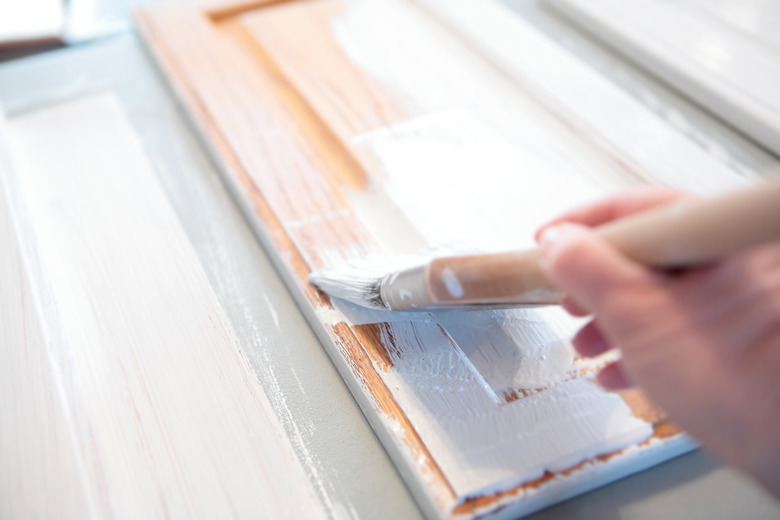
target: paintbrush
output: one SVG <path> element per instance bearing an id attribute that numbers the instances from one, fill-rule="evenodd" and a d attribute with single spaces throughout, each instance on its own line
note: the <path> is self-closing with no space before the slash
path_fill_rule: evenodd
<path id="1" fill-rule="evenodd" d="M 330 295 L 367 307 L 386 310 L 429 311 L 516 307 L 559 304 L 563 296 L 545 274 L 538 249 L 531 250 L 445 257 L 399 263 L 389 259 L 391 268 L 383 269 L 375 256 L 371 261 L 346 263 L 312 273 L 309 277 L 311 283 Z M 636 261 L 655 268 L 674 269 L 704 265 L 740 250 L 763 243 L 780 239 L 780 178 L 757 187 L 707 199 L 683 200 L 635 214 L 597 227 L 595 231 L 624 254 Z"/>

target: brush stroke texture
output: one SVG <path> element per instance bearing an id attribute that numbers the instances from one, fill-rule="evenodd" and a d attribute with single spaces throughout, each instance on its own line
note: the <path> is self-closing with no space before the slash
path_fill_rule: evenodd
<path id="1" fill-rule="evenodd" d="M 23 257 L 21 290 L 30 282 L 28 298 L 33 300 L 45 345 L 43 353 L 35 339 L 4 344 L 4 350 L 31 348 L 48 363 L 37 381 L 55 411 L 51 422 L 61 413 L 68 432 L 53 432 L 74 454 L 79 477 L 70 507 L 78 506 L 81 498 L 94 515 L 121 518 L 289 516 L 318 517 L 320 509 L 310 484 L 241 348 L 153 171 L 115 96 L 103 94 L 16 117 L 9 122 L 9 140 L 14 153 L 15 171 L 2 171 L 3 190 L 12 212 Z M 6 474 L 46 471 L 49 460 L 37 458 L 36 438 L 2 437 L 3 453 L 10 444 L 24 456 L 4 464 Z M 33 407 L 35 403 L 21 398 L 11 409 Z M 2 487 L 3 497 L 13 492 L 10 487 Z M 68 463 L 67 449 L 60 460 Z"/>

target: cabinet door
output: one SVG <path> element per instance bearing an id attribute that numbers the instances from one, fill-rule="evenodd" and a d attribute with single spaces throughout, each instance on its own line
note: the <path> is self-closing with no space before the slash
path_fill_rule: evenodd
<path id="1" fill-rule="evenodd" d="M 142 33 L 202 135 L 238 201 L 358 402 L 424 510 L 432 518 L 515 516 L 528 513 L 688 451 L 693 444 L 638 392 L 608 394 L 595 385 L 591 375 L 610 358 L 589 361 L 575 356 L 568 339 L 580 324 L 556 308 L 430 314 L 366 311 L 329 298 L 306 282 L 310 271 L 373 255 L 372 267 L 381 272 L 400 255 L 501 250 L 531 246 L 534 228 L 569 206 L 630 186 L 656 182 L 707 194 L 747 183 L 745 179 L 512 13 L 490 0 L 364 0 L 294 0 L 240 3 L 212 2 L 195 7 L 176 3 L 146 7 L 136 16 Z"/>

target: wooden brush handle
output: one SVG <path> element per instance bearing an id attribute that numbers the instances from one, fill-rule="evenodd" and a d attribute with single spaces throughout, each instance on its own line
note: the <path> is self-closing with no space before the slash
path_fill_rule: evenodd
<path id="1" fill-rule="evenodd" d="M 670 268 L 704 264 L 719 259 L 744 248 L 780 239 L 780 180 L 774 180 L 761 186 L 715 198 L 679 201 L 620 219 L 595 228 L 598 233 L 624 254 L 636 261 L 650 266 Z M 558 303 L 562 296 L 547 277 L 540 264 L 539 250 L 435 259 L 429 264 L 426 283 L 430 295 L 436 304 Z"/>

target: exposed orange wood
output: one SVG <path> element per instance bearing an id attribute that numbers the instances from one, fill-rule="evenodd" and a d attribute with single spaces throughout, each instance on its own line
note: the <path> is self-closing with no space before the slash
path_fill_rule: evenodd
<path id="1" fill-rule="evenodd" d="M 203 12 L 215 22 L 219 22 L 226 19 L 232 18 L 246 12 L 249 12 L 267 7 L 295 1 L 296 0 L 246 0 L 241 2 L 235 2 L 204 6 Z"/>
<path id="2" fill-rule="evenodd" d="M 363 168 L 334 133 L 333 129 L 326 124 L 312 108 L 306 98 L 302 96 L 290 82 L 274 60 L 257 42 L 238 18 L 228 18 L 219 26 L 233 37 L 241 47 L 250 51 L 256 60 L 260 69 L 266 72 L 272 78 L 268 83 L 281 103 L 314 148 L 318 157 L 324 160 L 324 167 L 334 172 L 338 179 L 356 189 L 364 189 L 367 183 Z"/>
<path id="3" fill-rule="evenodd" d="M 288 79 L 322 116 L 322 118 L 337 135 L 344 139 L 402 121 L 413 115 L 409 100 L 399 92 L 390 92 L 377 81 L 349 60 L 338 46 L 331 28 L 334 18 L 340 15 L 343 9 L 342 1 L 326 0 L 313 3 L 294 2 L 278 8 L 247 13 L 241 17 L 241 23 L 257 42 L 272 57 Z"/>

